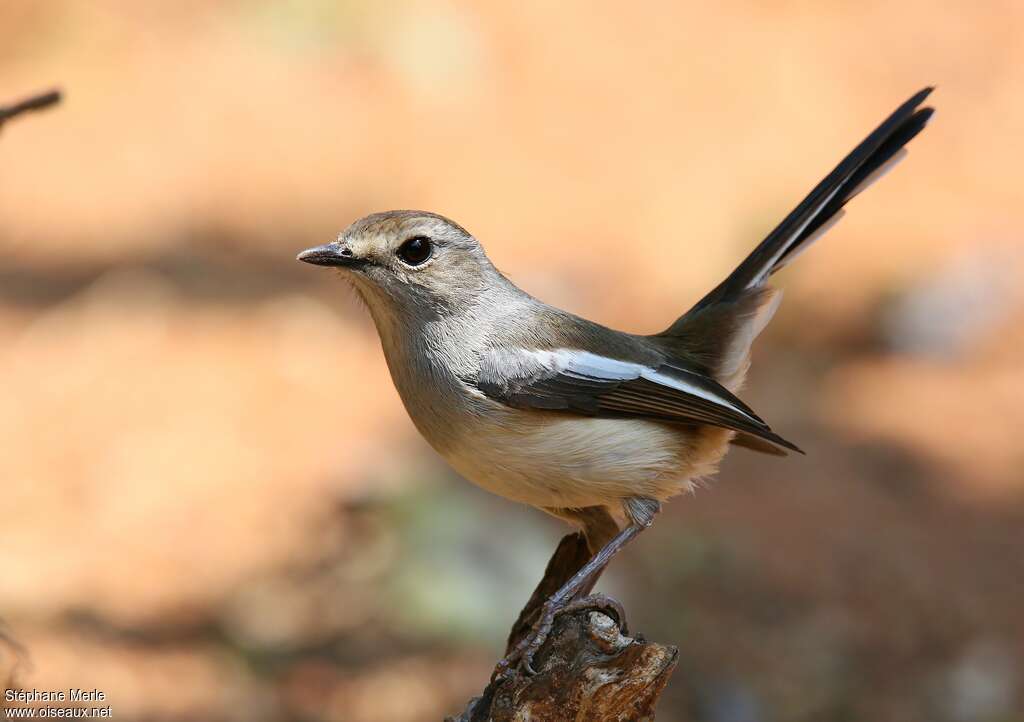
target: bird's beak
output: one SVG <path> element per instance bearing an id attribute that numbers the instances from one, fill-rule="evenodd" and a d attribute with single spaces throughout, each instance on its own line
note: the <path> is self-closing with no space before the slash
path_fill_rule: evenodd
<path id="1" fill-rule="evenodd" d="M 323 266 L 350 267 L 360 265 L 363 261 L 355 257 L 351 249 L 346 245 L 336 242 L 307 249 L 297 255 L 297 260 L 315 265 Z"/>

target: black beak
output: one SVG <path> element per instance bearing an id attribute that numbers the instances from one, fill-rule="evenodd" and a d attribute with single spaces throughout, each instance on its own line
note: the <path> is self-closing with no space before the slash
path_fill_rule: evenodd
<path id="1" fill-rule="evenodd" d="M 311 264 L 322 266 L 351 267 L 362 265 L 362 259 L 355 258 L 351 249 L 337 242 L 333 242 L 320 246 L 311 248 L 303 251 L 296 256 L 297 260 Z"/>

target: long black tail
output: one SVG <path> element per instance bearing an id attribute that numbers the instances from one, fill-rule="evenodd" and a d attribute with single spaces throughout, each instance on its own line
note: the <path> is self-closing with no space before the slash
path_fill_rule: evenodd
<path id="1" fill-rule="evenodd" d="M 923 129 L 933 113 L 930 107 L 918 108 L 933 90 L 930 86 L 920 91 L 901 106 L 849 154 L 755 249 L 727 278 L 704 297 L 685 316 L 690 316 L 716 302 L 738 299 L 746 292 L 760 285 L 774 272 L 791 260 L 809 240 L 813 242 L 816 233 L 834 219 L 848 201 L 866 186 L 876 172 L 884 172 L 884 167 L 913 138 Z"/>
<path id="2" fill-rule="evenodd" d="M 933 113 L 931 108 L 919 108 L 933 89 L 925 88 L 902 105 L 844 159 L 754 250 L 729 276 L 663 332 L 648 338 L 688 363 L 693 363 L 734 393 L 743 382 L 749 363 L 751 344 L 773 315 L 781 295 L 763 285 L 769 276 L 792 260 L 842 216 L 844 204 L 895 164 L 905 153 L 904 146 L 922 130 Z M 732 443 L 768 453 L 786 453 L 748 434 L 738 433 Z"/>

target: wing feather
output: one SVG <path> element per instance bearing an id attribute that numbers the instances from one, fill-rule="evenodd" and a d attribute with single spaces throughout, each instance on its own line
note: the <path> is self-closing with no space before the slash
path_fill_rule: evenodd
<path id="1" fill-rule="evenodd" d="M 515 408 L 564 411 L 588 416 L 638 418 L 690 425 L 709 425 L 730 429 L 790 450 L 800 451 L 795 445 L 779 436 L 743 402 L 713 379 L 675 363 L 661 363 L 656 366 L 608 358 L 593 353 L 575 350 L 540 351 L 503 349 L 489 351 L 481 358 L 480 376 L 472 381 L 479 390 L 490 398 Z"/>

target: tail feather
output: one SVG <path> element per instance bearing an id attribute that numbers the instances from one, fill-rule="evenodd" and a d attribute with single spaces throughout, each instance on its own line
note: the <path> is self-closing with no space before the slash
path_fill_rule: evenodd
<path id="1" fill-rule="evenodd" d="M 736 392 L 745 380 L 751 343 L 773 315 L 781 295 L 763 285 L 769 276 L 788 264 L 825 233 L 842 217 L 846 203 L 894 167 L 906 153 L 904 146 L 924 128 L 934 111 L 930 107 L 919 108 L 933 89 L 925 88 L 902 105 L 851 152 L 754 250 L 731 274 L 665 331 L 649 338 L 701 369 L 731 391 Z M 740 435 L 732 442 L 764 452 L 766 444 L 752 441 Z"/>
<path id="2" fill-rule="evenodd" d="M 726 279 L 697 303 L 688 316 L 716 302 L 738 298 L 744 291 L 762 284 L 769 275 L 780 268 L 808 242 L 817 239 L 816 232 L 826 224 L 858 193 L 897 155 L 904 146 L 924 128 L 933 112 L 931 108 L 919 108 L 933 88 L 925 88 L 902 105 L 845 158 L 759 245 Z"/>

